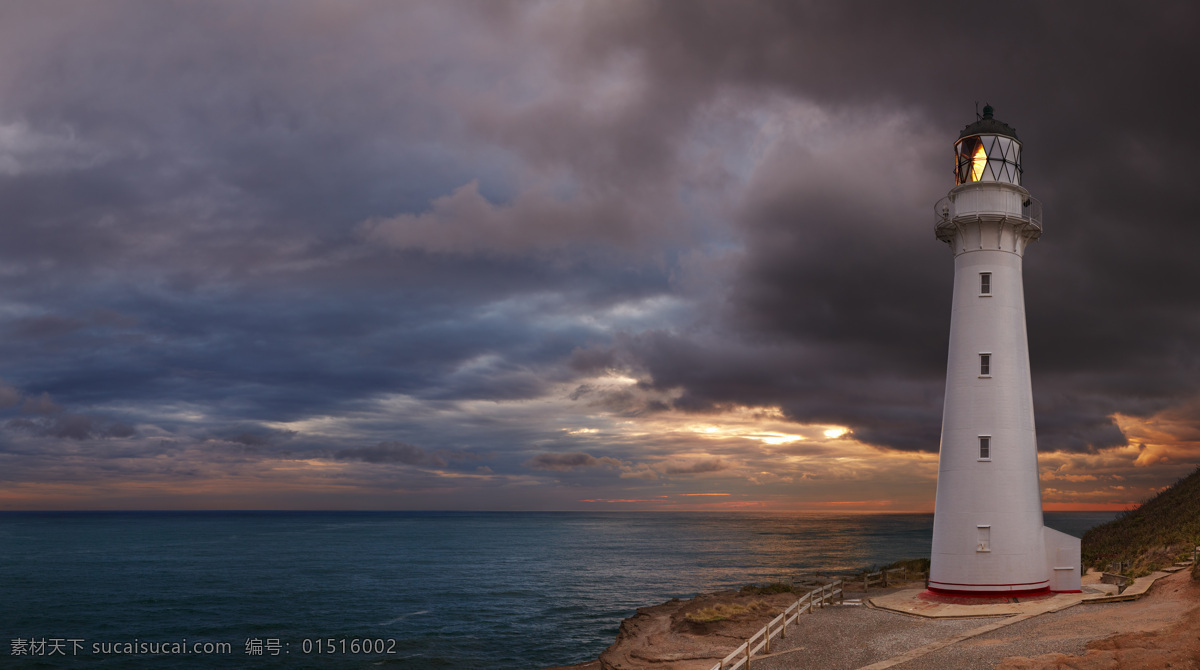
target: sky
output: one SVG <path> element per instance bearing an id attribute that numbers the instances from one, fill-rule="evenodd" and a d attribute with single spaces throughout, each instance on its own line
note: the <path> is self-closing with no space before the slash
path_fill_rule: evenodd
<path id="1" fill-rule="evenodd" d="M 1195 201 L 1198 6 L 1184 2 L 1129 3 L 1103 10 L 1086 3 L 682 2 L 42 1 L 0 4 L 0 509 L 351 509 L 933 511 L 954 261 L 933 233 L 933 206 L 953 185 L 953 141 L 986 102 L 1023 140 L 1024 186 L 1045 205 L 1045 234 L 1025 254 L 1025 299 L 1045 509 L 1128 509 L 1200 465 L 1200 228 Z"/>

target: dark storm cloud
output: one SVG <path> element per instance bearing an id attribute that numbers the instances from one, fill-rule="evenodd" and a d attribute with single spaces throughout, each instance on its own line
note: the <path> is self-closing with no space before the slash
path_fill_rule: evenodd
<path id="1" fill-rule="evenodd" d="M 567 471 L 579 468 L 608 467 L 620 467 L 620 462 L 616 459 L 608 457 L 598 458 L 586 453 L 578 452 L 570 452 L 566 453 L 540 453 L 525 463 L 525 466 L 536 470 L 557 471 Z"/>
<path id="2" fill-rule="evenodd" d="M 374 464 L 396 463 L 410 465 L 445 467 L 448 463 L 441 455 L 429 453 L 417 446 L 402 442 L 382 442 L 372 447 L 354 448 L 346 448 L 333 453 L 332 457 L 338 460 L 357 460 Z"/>
<path id="3" fill-rule="evenodd" d="M 22 396 L 20 391 L 0 380 L 0 408 L 7 408 L 22 402 Z"/>
<path id="4" fill-rule="evenodd" d="M 86 325 L 81 320 L 64 318 L 53 315 L 45 315 L 21 320 L 14 324 L 13 334 L 18 337 L 37 339 L 46 339 L 71 333 Z"/>
<path id="5" fill-rule="evenodd" d="M 243 446 L 251 450 L 270 448 L 287 441 L 296 435 L 296 431 L 274 431 L 270 432 L 256 431 L 239 432 L 225 439 L 226 441 Z"/>
<path id="6" fill-rule="evenodd" d="M 990 101 L 1025 141 L 1026 185 L 1046 203 L 1046 235 L 1026 256 L 1026 297 L 1040 440 L 1043 448 L 1090 451 L 1124 442 L 1113 413 L 1146 416 L 1183 407 L 1200 393 L 1196 358 L 1200 228 L 1192 225 L 1193 95 L 1185 83 L 1197 61 L 1192 5 L 1168 2 L 1104 13 L 1064 3 L 1006 5 L 754 2 L 536 4 L 297 2 L 286 6 L 113 1 L 89 4 L 9 3 L 0 8 L 0 293 L 1 407 L 15 408 L 5 424 L 27 452 L 54 439 L 129 441 L 147 454 L 221 442 L 234 461 L 287 451 L 355 462 L 444 467 L 455 453 L 495 453 L 494 469 L 563 471 L 638 461 L 614 443 L 582 446 L 563 438 L 563 410 L 634 421 L 673 409 L 702 413 L 743 405 L 780 408 L 793 421 L 849 426 L 858 440 L 905 451 L 937 449 L 949 313 L 951 258 L 931 234 L 931 206 L 951 186 L 950 145 L 979 102 Z M 733 470 L 730 460 L 678 460 L 656 451 L 676 475 Z M 636 381 L 614 387 L 591 378 L 613 373 Z"/>
<path id="7" fill-rule="evenodd" d="M 777 403 L 798 420 L 840 422 L 854 427 L 856 438 L 896 449 L 936 449 L 949 307 L 950 258 L 930 234 L 929 206 L 950 187 L 951 143 L 973 114 L 972 101 L 990 101 L 1025 141 L 1025 184 L 1047 203 L 1047 235 L 1027 254 L 1026 293 L 1039 427 L 1043 448 L 1091 450 L 1124 443 L 1111 413 L 1151 414 L 1200 393 L 1196 375 L 1197 293 L 1200 228 L 1192 224 L 1190 165 L 1200 143 L 1187 129 L 1197 101 L 1190 87 L 1180 85 L 1200 57 L 1185 28 L 1200 18 L 1191 4 L 1167 3 L 1115 12 L 1082 12 L 1074 4 L 960 5 L 940 4 L 713 2 L 686 4 L 630 4 L 601 18 L 578 48 L 583 60 L 625 49 L 643 62 L 663 98 L 702 100 L 724 87 L 776 89 L 848 114 L 875 114 L 884 123 L 894 111 L 921 122 L 873 137 L 873 147 L 850 156 L 780 158 L 752 187 L 738 217 L 749 251 L 734 281 L 734 303 L 715 339 L 661 334 L 634 339 L 631 346 L 656 385 L 684 390 L 677 406 L 700 410 L 724 403 Z"/>
<path id="8" fill-rule="evenodd" d="M 36 397 L 27 397 L 22 404 L 21 412 L 25 414 L 52 414 L 60 412 L 62 408 L 50 398 L 48 393 L 44 392 Z"/>
<path id="9" fill-rule="evenodd" d="M 29 432 L 35 435 L 80 441 L 96 438 L 128 438 L 135 435 L 136 431 L 132 426 L 103 417 L 78 414 L 60 414 L 51 416 L 35 418 L 14 418 L 9 420 L 6 425 L 11 428 Z"/>
<path id="10" fill-rule="evenodd" d="M 717 472 L 730 468 L 731 464 L 719 458 L 703 459 L 691 463 L 681 464 L 668 464 L 663 467 L 663 471 L 668 475 L 683 474 L 699 474 L 706 473 Z"/>

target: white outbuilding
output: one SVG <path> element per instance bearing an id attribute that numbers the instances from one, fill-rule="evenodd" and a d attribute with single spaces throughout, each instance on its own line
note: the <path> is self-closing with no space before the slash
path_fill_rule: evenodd
<path id="1" fill-rule="evenodd" d="M 1027 246 L 1043 234 L 1041 206 L 1022 185 L 1021 143 L 1014 128 L 994 118 L 992 107 L 986 105 L 981 118 L 964 129 L 955 145 L 957 185 L 935 206 L 937 238 L 950 246 L 954 256 L 954 287 L 929 586 L 933 592 L 956 595 L 1009 595 L 1050 591 L 1080 591 L 1080 539 L 1044 527 L 1038 473 L 1037 450 L 1023 293 L 1022 260 Z"/>

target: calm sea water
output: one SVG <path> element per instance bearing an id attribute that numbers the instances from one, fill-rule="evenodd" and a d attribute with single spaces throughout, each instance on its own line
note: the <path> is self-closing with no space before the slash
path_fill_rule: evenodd
<path id="1" fill-rule="evenodd" d="M 637 607 L 704 592 L 816 572 L 848 571 L 929 554 L 933 515 L 819 515 L 722 513 L 106 512 L 102 513 L 0 513 L 0 665 L 7 667 L 200 668 L 537 668 L 592 659 L 614 640 L 620 621 Z M 1112 513 L 1046 513 L 1046 524 L 1074 535 L 1116 516 Z M 372 640 L 372 653 L 354 653 L 354 640 Z M 201 653 L 162 654 L 162 643 Z M 12 655 L 25 647 L 35 655 Z"/>

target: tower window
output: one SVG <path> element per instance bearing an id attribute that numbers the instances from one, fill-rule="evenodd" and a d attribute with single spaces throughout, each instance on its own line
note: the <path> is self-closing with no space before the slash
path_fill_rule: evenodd
<path id="1" fill-rule="evenodd" d="M 979 436 L 979 460 L 990 460 L 990 436 Z"/>
<path id="2" fill-rule="evenodd" d="M 991 272 L 980 273 L 980 289 L 979 291 L 980 295 L 991 295 Z"/>
<path id="3" fill-rule="evenodd" d="M 977 552 L 990 552 L 990 525 L 977 525 Z"/>
<path id="4" fill-rule="evenodd" d="M 980 376 L 986 377 L 990 376 L 990 353 L 982 353 L 979 355 L 980 359 Z"/>

